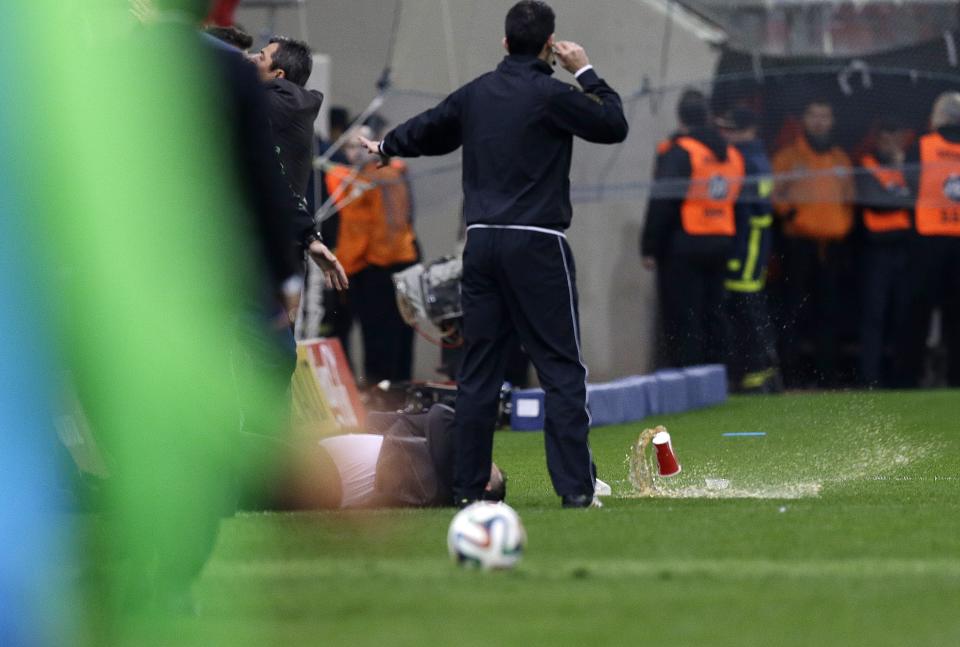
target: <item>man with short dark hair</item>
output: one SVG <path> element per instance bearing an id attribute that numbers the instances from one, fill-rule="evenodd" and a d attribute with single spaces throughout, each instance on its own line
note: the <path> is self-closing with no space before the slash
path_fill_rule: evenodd
<path id="1" fill-rule="evenodd" d="M 255 64 L 267 91 L 271 124 L 284 172 L 292 189 L 300 199 L 306 195 L 312 168 L 314 137 L 314 125 L 323 102 L 322 93 L 304 88 L 312 71 L 312 55 L 310 49 L 305 43 L 282 37 L 274 37 L 260 52 L 250 57 Z"/>
<path id="2" fill-rule="evenodd" d="M 283 36 L 274 36 L 260 52 L 252 57 L 257 66 L 262 80 L 266 82 L 278 78 L 285 79 L 301 87 L 305 86 L 312 73 L 313 62 L 311 49 L 306 43 Z"/>
<path id="3" fill-rule="evenodd" d="M 480 499 L 490 472 L 495 421 L 510 340 L 516 333 L 533 360 L 545 392 L 547 462 L 553 485 L 565 508 L 594 506 L 595 472 L 588 443 L 589 416 L 586 404 L 586 369 L 581 355 L 575 270 L 565 232 L 573 218 L 568 182 L 574 135 L 595 143 L 621 143 L 629 132 L 619 96 L 595 73 L 582 47 L 574 43 L 554 41 L 555 14 L 545 2 L 525 0 L 514 5 L 506 16 L 504 44 L 509 54 L 498 67 L 454 92 L 436 107 L 396 127 L 380 143 L 362 139 L 370 154 L 379 154 L 385 164 L 389 156 L 444 155 L 463 147 L 464 214 L 468 232 L 464 255 L 462 291 L 465 349 L 458 380 L 455 495 L 458 506 Z M 550 78 L 555 59 L 577 78 L 583 91 Z"/>

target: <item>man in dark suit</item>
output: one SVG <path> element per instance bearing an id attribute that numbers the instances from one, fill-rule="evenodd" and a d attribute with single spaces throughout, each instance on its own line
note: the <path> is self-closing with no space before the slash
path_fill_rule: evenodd
<path id="1" fill-rule="evenodd" d="M 361 141 L 373 155 L 411 157 L 448 154 L 463 146 L 464 211 L 467 227 L 462 290 L 465 351 L 458 379 L 456 458 L 453 492 L 458 506 L 480 499 L 490 474 L 495 420 L 510 339 L 516 334 L 531 357 L 546 393 L 546 457 L 553 485 L 565 508 L 595 506 L 595 471 L 588 443 L 589 417 L 586 400 L 587 370 L 581 353 L 574 263 L 564 232 L 572 221 L 569 180 L 574 135 L 595 143 L 622 143 L 628 130 L 619 95 L 597 75 L 579 44 L 554 41 L 555 14 L 544 1 L 522 0 L 507 13 L 504 44 L 509 54 L 497 68 L 459 89 L 434 108 L 393 129 L 381 142 Z M 575 75 L 583 91 L 551 78 L 554 60 Z"/>
<path id="2" fill-rule="evenodd" d="M 329 437 L 320 442 L 320 449 L 329 456 L 335 469 L 329 470 L 339 477 L 338 488 L 341 497 L 334 507 L 344 508 L 365 507 L 447 507 L 453 499 L 452 489 L 454 477 L 454 409 L 443 405 L 435 405 L 427 413 L 412 415 L 397 413 L 373 413 L 369 417 L 365 434 L 353 434 Z M 482 499 L 502 502 L 506 492 L 506 478 L 496 464 L 492 463 Z"/>
<path id="3" fill-rule="evenodd" d="M 313 66 L 312 52 L 306 43 L 284 37 L 273 37 L 267 45 L 250 58 L 255 64 L 266 91 L 273 135 L 287 181 L 297 196 L 305 196 L 312 171 L 313 149 L 315 142 L 314 126 L 324 99 L 323 94 L 315 90 L 308 90 L 305 86 L 311 75 Z"/>

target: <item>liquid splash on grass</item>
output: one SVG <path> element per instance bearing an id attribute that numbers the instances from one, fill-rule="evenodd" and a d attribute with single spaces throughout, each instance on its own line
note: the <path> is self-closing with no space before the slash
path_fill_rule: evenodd
<path id="1" fill-rule="evenodd" d="M 665 427 L 644 430 L 633 444 L 627 457 L 629 489 L 619 495 L 625 498 L 792 499 L 819 497 L 824 486 L 857 481 L 884 479 L 935 453 L 936 447 L 930 442 L 918 442 L 900 433 L 897 418 L 878 412 L 866 398 L 848 404 L 830 424 L 818 424 L 813 420 L 801 443 L 778 443 L 776 438 L 768 444 L 765 438 L 718 440 L 710 457 L 684 460 L 682 443 L 677 448 L 684 470 L 679 476 L 660 478 L 651 439 Z M 826 412 L 810 412 L 814 419 Z"/>

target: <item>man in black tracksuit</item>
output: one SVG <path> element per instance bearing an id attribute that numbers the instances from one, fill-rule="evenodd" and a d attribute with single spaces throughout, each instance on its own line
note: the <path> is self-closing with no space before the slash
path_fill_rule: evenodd
<path id="1" fill-rule="evenodd" d="M 586 369 L 581 355 L 574 262 L 564 234 L 571 221 L 569 175 L 574 135 L 598 144 L 623 142 L 628 130 L 619 96 L 593 71 L 583 50 L 573 43 L 553 42 L 554 13 L 544 2 L 523 0 L 507 14 L 505 43 L 510 53 L 498 67 L 456 91 L 436 107 L 395 128 L 382 142 L 363 141 L 370 151 L 386 156 L 442 155 L 463 147 L 464 210 L 468 233 L 465 250 L 462 292 L 465 350 L 458 381 L 456 457 L 454 495 L 458 506 L 480 499 L 489 477 L 497 406 L 511 336 L 516 333 L 532 359 L 546 393 L 546 458 L 554 487 L 566 507 L 593 506 L 595 476 L 588 444 L 589 416 L 586 406 Z M 553 55 L 577 78 L 584 91 L 550 78 Z"/>

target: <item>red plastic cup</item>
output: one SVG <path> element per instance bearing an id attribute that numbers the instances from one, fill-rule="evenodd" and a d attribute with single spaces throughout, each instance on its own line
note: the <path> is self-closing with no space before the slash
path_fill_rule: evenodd
<path id="1" fill-rule="evenodd" d="M 656 434 L 652 440 L 655 448 L 659 469 L 659 473 L 661 477 L 671 477 L 680 473 L 682 469 L 677 459 L 673 450 L 669 433 L 665 431 Z"/>

